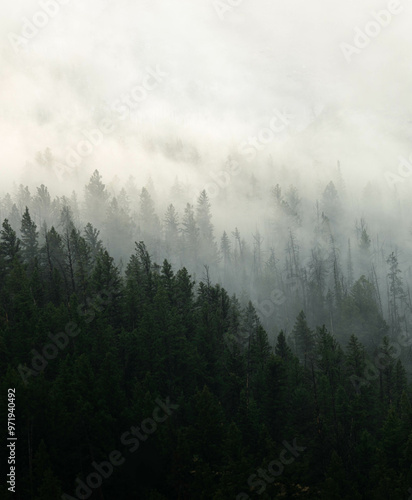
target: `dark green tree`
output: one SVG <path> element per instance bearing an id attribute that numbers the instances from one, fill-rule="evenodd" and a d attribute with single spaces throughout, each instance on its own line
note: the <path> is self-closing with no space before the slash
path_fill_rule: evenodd
<path id="1" fill-rule="evenodd" d="M 22 256 L 24 261 L 29 264 L 33 263 L 36 257 L 38 257 L 38 238 L 39 234 L 37 231 L 37 226 L 31 218 L 28 207 L 26 205 L 25 211 L 22 218 L 21 225 L 21 236 Z"/>
<path id="2" fill-rule="evenodd" d="M 315 340 L 314 333 L 309 327 L 307 323 L 305 314 L 302 310 L 298 315 L 293 329 L 292 334 L 294 341 L 296 354 L 301 362 L 305 368 L 309 366 L 309 361 L 312 361 L 315 345 Z"/>

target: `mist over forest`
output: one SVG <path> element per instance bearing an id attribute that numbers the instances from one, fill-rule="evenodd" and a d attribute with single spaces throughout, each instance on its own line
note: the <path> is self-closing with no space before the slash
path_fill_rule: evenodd
<path id="1" fill-rule="evenodd" d="M 1 93 L 0 98 L 0 315 L 1 459 L 6 471 L 0 487 L 0 499 L 46 500 L 99 498 L 152 500 L 290 498 L 333 500 L 412 499 L 412 196 L 410 5 L 400 0 L 385 3 L 348 1 L 339 6 L 322 0 L 276 5 L 269 1 L 211 0 L 204 2 L 119 1 L 25 0 L 12 5 L 0 22 Z"/>
<path id="2" fill-rule="evenodd" d="M 192 186 L 181 183 L 177 176 L 168 193 L 159 194 L 151 177 L 144 186 L 138 186 L 134 176 L 130 176 L 123 185 L 117 177 L 108 185 L 96 169 L 83 189 L 55 197 L 43 183 L 32 194 L 28 187 L 21 184 L 2 198 L 1 215 L 21 237 L 21 220 L 26 207 L 39 230 L 39 245 L 44 245 L 51 227 L 60 232 L 73 228 L 89 242 L 86 225 L 91 225 L 102 247 L 106 248 L 123 272 L 136 242 L 143 241 L 155 262 L 160 263 L 167 259 L 175 270 L 185 266 L 196 281 L 201 281 L 205 275 L 245 301 L 252 301 L 272 341 L 279 329 L 290 333 L 299 310 L 306 310 L 310 324 L 314 326 L 325 324 L 341 340 L 347 341 L 354 328 L 368 347 L 377 347 L 384 333 L 409 336 L 411 316 L 411 250 L 409 245 L 412 228 L 406 216 L 408 203 L 392 194 L 380 207 L 370 207 L 370 200 L 379 199 L 379 193 L 366 185 L 358 204 L 351 199 L 338 161 L 330 181 L 319 189 L 319 197 L 312 198 L 293 184 L 265 186 L 234 157 L 229 156 L 210 183 L 212 198 L 205 188 L 192 199 Z M 386 321 L 386 329 L 370 331 L 365 326 L 365 317 L 355 321 L 351 309 L 344 311 L 354 294 L 354 285 L 363 286 L 358 292 L 368 294 L 377 307 L 372 311 Z M 38 169 L 48 171 L 51 177 L 54 171 L 52 153 L 48 149 L 37 157 Z M 272 165 L 274 180 L 281 178 L 281 168 Z M 361 310 L 358 296 L 352 306 Z M 354 322 L 349 330 L 345 321 L 350 319 Z"/>

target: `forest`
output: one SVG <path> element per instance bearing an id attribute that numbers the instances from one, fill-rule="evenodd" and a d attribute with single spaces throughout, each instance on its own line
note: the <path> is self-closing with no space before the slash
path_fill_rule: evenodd
<path id="1" fill-rule="evenodd" d="M 56 196 L 43 183 L 32 191 L 22 184 L 0 198 L 0 380 L 2 395 L 15 388 L 17 478 L 14 494 L 6 483 L 0 486 L 0 498 L 26 500 L 86 499 L 202 500 L 299 498 L 329 500 L 398 500 L 412 498 L 412 286 L 411 251 L 383 211 L 369 223 L 364 210 L 351 203 L 339 168 L 330 182 L 322 185 L 316 198 L 292 185 L 263 185 L 251 174 L 244 204 L 265 206 L 256 224 L 247 225 L 233 217 L 233 227 L 224 227 L 219 211 L 230 193 L 223 189 L 213 201 L 204 188 L 193 203 L 178 178 L 166 198 L 159 196 L 151 179 L 142 187 L 131 177 L 123 186 L 109 187 L 97 169 L 82 190 Z M 0 406 L 0 419 L 7 422 L 7 405 Z M 7 425 L 1 425 L 1 441 L 7 443 Z M 2 447 L 2 464 L 7 464 L 8 448 Z"/>

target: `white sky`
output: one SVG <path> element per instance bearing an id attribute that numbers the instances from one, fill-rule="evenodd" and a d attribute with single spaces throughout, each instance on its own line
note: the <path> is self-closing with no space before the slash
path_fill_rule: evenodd
<path id="1" fill-rule="evenodd" d="M 103 117 L 112 117 L 118 126 L 82 161 L 80 179 L 88 178 L 96 167 L 110 179 L 115 175 L 126 178 L 131 172 L 143 183 L 150 173 L 155 182 L 173 183 L 175 176 L 202 184 L 207 180 L 211 170 L 219 169 L 227 154 L 268 125 L 275 108 L 295 115 L 287 131 L 263 150 L 264 157 L 270 154 L 280 163 L 291 164 L 313 177 L 315 167 L 326 173 L 340 160 L 346 179 L 365 184 L 369 179 L 384 183 L 383 173 L 388 170 L 397 173 L 398 156 L 412 154 L 411 31 L 412 1 L 397 2 L 399 12 L 348 64 L 339 45 L 353 42 L 356 26 L 364 30 L 366 23 L 374 20 L 374 12 L 396 6 L 396 2 L 315 0 L 309 1 L 238 0 L 239 6 L 229 9 L 220 20 L 216 7 L 236 0 L 137 0 L 70 0 L 64 5 L 57 4 L 56 14 L 25 45 L 26 51 L 15 51 L 9 34 L 21 35 L 26 20 L 41 19 L 41 1 L 8 2 L 0 22 L 0 187 L 30 180 L 27 163 L 33 164 L 36 153 L 49 147 L 56 158 L 64 162 L 69 148 L 78 146 L 83 131 L 93 129 Z M 108 105 L 130 93 L 131 89 L 142 82 L 148 68 L 157 66 L 168 75 L 135 109 L 132 116 L 121 120 L 108 110 Z M 175 161 L 149 145 L 176 141 L 197 149 L 203 161 L 197 167 L 188 161 Z"/>

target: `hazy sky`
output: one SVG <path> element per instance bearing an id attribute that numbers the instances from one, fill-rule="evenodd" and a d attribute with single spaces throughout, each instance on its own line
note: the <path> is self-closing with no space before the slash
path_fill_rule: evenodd
<path id="1" fill-rule="evenodd" d="M 8 4 L 1 20 L 1 54 L 0 132 L 2 152 L 0 159 L 1 182 L 3 189 L 10 181 L 29 182 L 36 153 L 49 147 L 58 161 L 57 176 L 68 160 L 68 154 L 105 118 L 115 129 L 104 133 L 91 152 L 76 160 L 80 179 L 88 178 L 96 167 L 110 180 L 115 174 L 124 179 L 132 172 L 141 184 L 151 175 L 154 180 L 172 183 L 176 176 L 200 186 L 209 180 L 211 172 L 219 170 L 228 154 L 238 150 L 241 144 L 262 132 L 279 111 L 289 117 L 288 125 L 258 151 L 262 162 L 271 154 L 275 162 L 293 166 L 312 178 L 334 168 L 340 159 L 345 177 L 363 184 L 370 180 L 385 184 L 384 171 L 397 172 L 400 154 L 406 157 L 412 153 L 411 74 L 412 2 L 336 1 L 327 0 L 302 1 L 202 0 L 193 1 L 125 0 L 73 0 L 42 2 L 26 0 Z M 168 154 L 166 144 L 172 145 L 181 140 L 187 154 L 179 157 Z M 354 52 L 344 57 L 342 43 L 351 44 Z M 370 43 L 357 30 L 371 32 Z M 392 14 L 381 13 L 377 18 L 374 13 L 390 9 Z M 197 153 L 201 160 L 196 165 L 192 160 Z M 157 71 L 157 80 L 147 75 Z M 34 181 L 38 173 L 32 170 Z"/>

